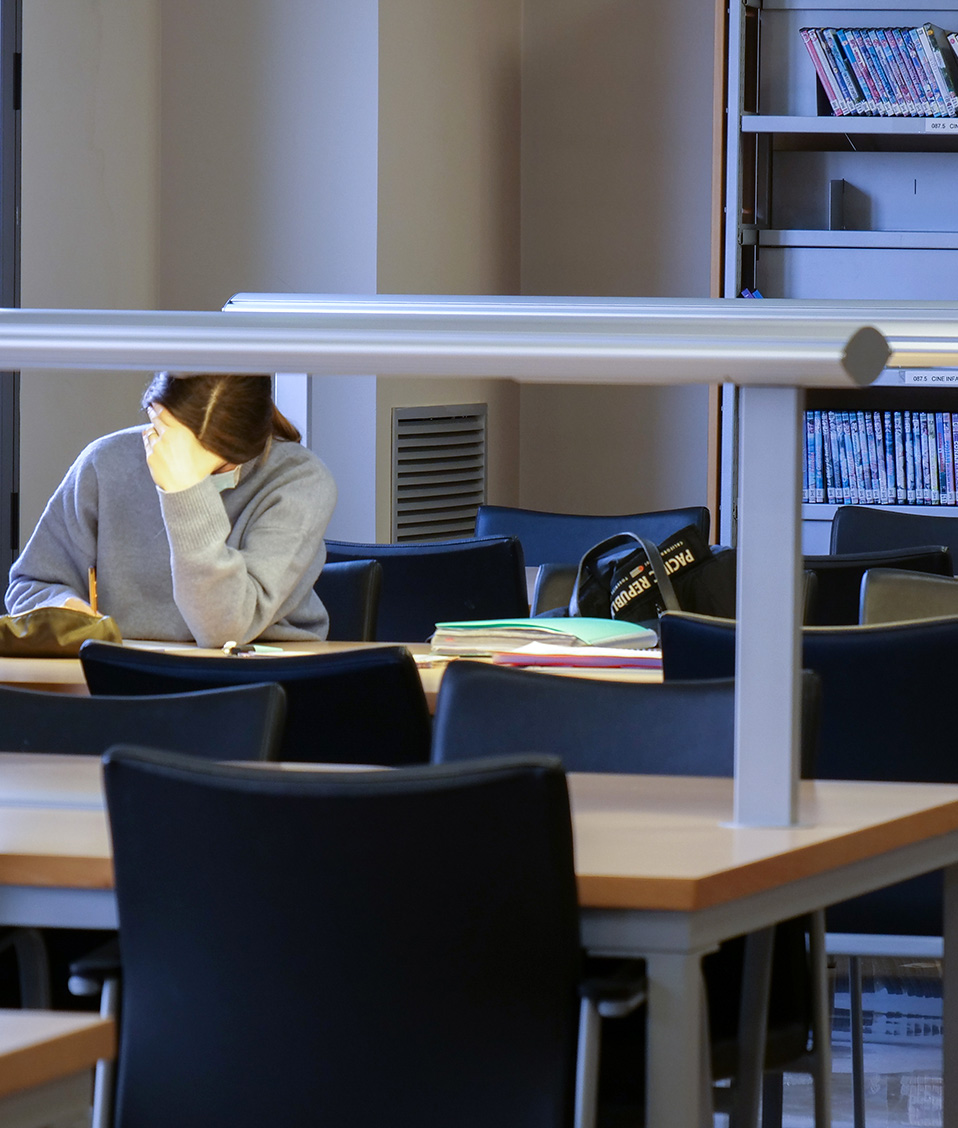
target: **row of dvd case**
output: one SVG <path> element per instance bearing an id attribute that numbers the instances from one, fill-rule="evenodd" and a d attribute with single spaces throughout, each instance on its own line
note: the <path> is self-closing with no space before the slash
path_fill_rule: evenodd
<path id="1" fill-rule="evenodd" d="M 813 411 L 805 412 L 805 455 L 803 465 L 803 501 L 808 503 L 924 505 L 956 505 L 958 473 L 958 413 L 905 411 Z"/>
<path id="2" fill-rule="evenodd" d="M 940 117 L 958 115 L 958 34 L 946 32 L 935 24 L 926 23 L 917 28 L 897 27 L 852 28 L 803 27 L 800 32 L 834 115 L 905 116 Z"/>

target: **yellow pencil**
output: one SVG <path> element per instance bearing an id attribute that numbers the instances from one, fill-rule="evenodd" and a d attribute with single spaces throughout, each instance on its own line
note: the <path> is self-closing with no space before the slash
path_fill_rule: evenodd
<path id="1" fill-rule="evenodd" d="M 94 566 L 91 566 L 88 571 L 89 593 L 89 604 L 95 614 L 98 613 L 97 602 L 97 591 L 96 570 Z"/>

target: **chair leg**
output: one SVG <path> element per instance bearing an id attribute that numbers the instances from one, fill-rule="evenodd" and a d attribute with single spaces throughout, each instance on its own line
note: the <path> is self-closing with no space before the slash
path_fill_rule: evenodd
<path id="1" fill-rule="evenodd" d="M 864 1050 L 862 984 L 861 964 L 858 956 L 849 956 L 850 1022 L 851 1048 L 851 1069 L 853 1104 L 853 1120 L 854 1128 L 865 1128 L 864 1091 Z"/>
<path id="2" fill-rule="evenodd" d="M 831 1014 L 828 963 L 825 945 L 825 915 L 822 909 L 810 914 L 808 935 L 809 953 L 813 992 L 811 1018 L 812 1040 L 811 1070 L 814 1090 L 814 1115 L 816 1128 L 831 1128 L 831 1086 L 832 1066 L 831 1043 Z"/>
<path id="3" fill-rule="evenodd" d="M 811 1006 L 811 1024 L 812 1046 L 811 1052 L 803 1056 L 797 1069 L 807 1070 L 812 1077 L 814 1097 L 814 1128 L 831 1128 L 831 1013 L 828 962 L 825 946 L 825 919 L 822 910 L 809 914 L 807 937 L 812 991 Z M 784 1079 L 782 1073 L 766 1073 L 763 1080 L 762 1093 L 762 1128 L 781 1128 L 783 1117 Z"/>
<path id="4" fill-rule="evenodd" d="M 97 1062 L 94 1075 L 93 1104 L 91 1122 L 91 1128 L 112 1128 L 116 1061 L 102 1059 Z M 120 982 L 118 978 L 107 978 L 103 984 L 99 1012 L 102 1017 L 116 1017 L 119 1009 Z"/>
<path id="5" fill-rule="evenodd" d="M 596 1122 L 598 1091 L 598 1072 L 600 1041 L 600 1018 L 595 1001 L 586 997 L 581 999 L 579 1020 L 574 1123 L 576 1128 L 595 1128 Z"/>
<path id="6" fill-rule="evenodd" d="M 16 954 L 22 1007 L 33 1009 L 48 1009 L 51 1004 L 51 990 L 48 954 L 42 933 L 39 929 L 27 927 L 15 927 L 5 933 L 0 942 L 0 948 L 12 948 Z"/>
<path id="7" fill-rule="evenodd" d="M 774 940 L 774 928 L 767 928 L 747 935 L 738 1031 L 738 1072 L 733 1088 L 730 1128 L 757 1128 L 764 1071 L 772 956 Z"/>
<path id="8" fill-rule="evenodd" d="M 716 1108 L 716 1090 L 712 1069 L 708 1004 L 705 977 L 700 974 L 699 979 L 701 1024 L 699 1073 L 701 1120 L 701 1128 L 714 1128 Z"/>
<path id="9" fill-rule="evenodd" d="M 766 1072 L 762 1086 L 762 1114 L 761 1118 L 762 1128 L 782 1128 L 784 1101 L 784 1079 L 782 1073 L 774 1072 Z"/>

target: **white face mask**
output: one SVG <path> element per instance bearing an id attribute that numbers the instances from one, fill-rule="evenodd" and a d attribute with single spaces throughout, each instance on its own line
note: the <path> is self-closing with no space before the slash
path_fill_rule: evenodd
<path id="1" fill-rule="evenodd" d="M 233 488 L 238 484 L 241 466 L 237 466 L 231 470 L 219 472 L 211 475 L 211 481 L 218 492 L 222 492 L 228 489 Z"/>

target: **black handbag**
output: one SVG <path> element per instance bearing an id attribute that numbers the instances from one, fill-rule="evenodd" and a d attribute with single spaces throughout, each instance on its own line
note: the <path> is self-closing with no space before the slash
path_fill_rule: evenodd
<path id="1" fill-rule="evenodd" d="M 680 610 L 731 618 L 735 616 L 736 556 L 731 548 L 711 548 L 694 525 L 689 525 L 657 546 L 644 538 L 625 532 L 606 539 L 591 548 L 580 560 L 568 614 L 628 620 L 636 623 L 653 624 L 664 610 Z"/>

